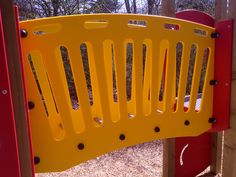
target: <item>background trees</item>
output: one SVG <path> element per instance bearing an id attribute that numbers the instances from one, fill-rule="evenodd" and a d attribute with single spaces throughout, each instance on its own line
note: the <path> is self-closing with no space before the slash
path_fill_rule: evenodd
<path id="1" fill-rule="evenodd" d="M 159 15 L 162 5 L 165 1 L 161 4 L 161 0 L 15 0 L 19 8 L 20 18 L 21 20 L 38 18 L 62 15 L 80 14 L 101 13 L 137 13 L 146 14 Z M 187 9 L 195 9 L 206 12 L 211 15 L 214 15 L 214 0 L 198 0 L 194 1 L 190 0 L 175 0 L 176 4 L 176 11 Z"/>

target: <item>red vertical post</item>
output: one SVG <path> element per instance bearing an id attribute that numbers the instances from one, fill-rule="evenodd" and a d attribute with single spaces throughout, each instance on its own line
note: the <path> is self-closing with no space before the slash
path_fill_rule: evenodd
<path id="1" fill-rule="evenodd" d="M 0 14 L 0 176 L 7 177 L 20 177 L 20 166 L 19 161 L 17 141 L 15 125 L 14 119 L 12 99 L 11 96 L 10 82 L 9 79 L 7 63 L 6 55 L 4 38 L 2 25 L 1 12 Z"/>
<path id="2" fill-rule="evenodd" d="M 20 37 L 21 39 L 20 32 L 19 22 L 18 17 L 19 19 L 18 7 L 16 6 L 14 6 L 14 10 L 16 23 L 16 29 L 18 33 L 17 34 L 17 38 L 19 50 L 20 58 L 20 63 L 22 70 L 21 69 L 22 73 L 23 90 L 25 98 L 25 111 L 27 115 L 26 114 L 27 118 L 26 120 L 27 122 L 28 133 L 28 137 L 30 148 L 30 156 L 33 157 L 33 153 L 32 140 L 30 124 L 29 118 L 28 105 L 28 100 L 26 90 L 26 84 L 24 70 L 23 57 L 21 43 Z M 34 163 L 33 158 L 31 158 L 32 173 L 34 177 L 34 171 L 35 171 L 34 167 Z"/>
<path id="3" fill-rule="evenodd" d="M 215 52 L 214 75 L 212 85 L 214 86 L 213 107 L 213 117 L 217 121 L 213 124 L 212 129 L 213 132 L 224 130 L 229 128 L 230 120 L 230 107 L 231 93 L 232 71 L 232 56 L 233 36 L 233 20 L 222 20 L 215 23 L 216 33 Z"/>
<path id="4" fill-rule="evenodd" d="M 0 5 L 2 20 L 2 28 L 5 41 L 5 52 L 10 83 L 11 83 L 11 87 L 8 88 L 11 90 L 11 100 L 12 102 L 16 136 L 18 143 L 17 143 L 20 172 L 21 177 L 33 177 L 34 175 L 33 163 L 32 154 L 32 150 L 30 137 L 29 122 L 27 115 L 28 114 L 27 105 L 24 86 L 24 81 L 22 71 L 23 68 L 20 54 L 19 41 L 19 32 L 17 28 L 18 22 L 18 16 L 14 10 L 13 0 L 7 0 L 5 1 L 0 1 Z M 15 175 L 11 175 L 11 177 L 18 177 Z M 0 176 L 7 176 L 1 174 Z M 8 172 L 11 172 L 11 168 Z"/>

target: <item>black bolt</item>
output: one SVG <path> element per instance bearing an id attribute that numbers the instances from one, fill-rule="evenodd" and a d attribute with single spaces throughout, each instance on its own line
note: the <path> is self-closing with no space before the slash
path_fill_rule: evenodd
<path id="1" fill-rule="evenodd" d="M 214 86 L 218 84 L 218 81 L 216 80 L 210 80 L 210 85 Z"/>
<path id="2" fill-rule="evenodd" d="M 188 120 L 187 120 L 183 123 L 187 126 L 190 125 L 190 121 Z"/>
<path id="3" fill-rule="evenodd" d="M 216 123 L 217 119 L 216 121 L 216 118 L 212 117 L 210 118 L 209 118 L 208 122 L 211 123 Z"/>
<path id="4" fill-rule="evenodd" d="M 212 34 L 211 32 L 211 38 L 219 38 L 220 36 L 221 35 L 217 32 L 213 32 Z"/>
<path id="5" fill-rule="evenodd" d="M 36 165 L 40 163 L 40 158 L 36 156 L 34 158 L 34 164 Z"/>
<path id="6" fill-rule="evenodd" d="M 34 108 L 35 106 L 34 102 L 30 101 L 28 103 L 28 107 L 30 110 Z"/>
<path id="7" fill-rule="evenodd" d="M 124 138 L 126 138 L 124 134 L 121 134 L 119 137 L 119 139 L 122 141 L 126 139 Z"/>
<path id="8" fill-rule="evenodd" d="M 24 29 L 23 28 L 20 32 L 22 38 L 26 38 L 28 36 L 28 32 Z"/>
<path id="9" fill-rule="evenodd" d="M 79 143 L 77 147 L 78 147 L 79 150 L 83 150 L 85 147 L 83 143 Z"/>
<path id="10" fill-rule="evenodd" d="M 156 132 L 160 132 L 160 128 L 159 127 L 155 127 L 154 130 Z"/>

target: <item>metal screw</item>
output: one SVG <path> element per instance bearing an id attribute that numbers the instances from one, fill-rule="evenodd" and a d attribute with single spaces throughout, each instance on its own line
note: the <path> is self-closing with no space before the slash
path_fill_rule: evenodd
<path id="1" fill-rule="evenodd" d="M 20 32 L 20 34 L 22 38 L 26 38 L 28 36 L 28 32 L 24 29 L 23 28 Z"/>
<path id="2" fill-rule="evenodd" d="M 217 119 L 213 117 L 212 117 L 210 118 L 209 118 L 208 122 L 211 123 L 216 123 Z"/>
<path id="3" fill-rule="evenodd" d="M 119 139 L 122 141 L 126 139 L 124 138 L 126 138 L 124 134 L 121 134 L 119 137 Z"/>
<path id="4" fill-rule="evenodd" d="M 34 164 L 36 165 L 40 163 L 40 157 L 36 156 L 34 158 Z"/>
<path id="5" fill-rule="evenodd" d="M 78 147 L 79 150 L 83 150 L 85 147 L 83 143 L 79 143 L 77 147 Z"/>
<path id="6" fill-rule="evenodd" d="M 219 38 L 220 36 L 221 35 L 217 32 L 213 32 L 212 34 L 211 32 L 211 38 Z"/>
<path id="7" fill-rule="evenodd" d="M 190 121 L 188 120 L 187 120 L 183 123 L 187 126 L 190 125 Z"/>
<path id="8" fill-rule="evenodd" d="M 160 128 L 159 127 L 155 127 L 154 130 L 156 132 L 160 132 Z"/>
<path id="9" fill-rule="evenodd" d="M 7 90 L 3 89 L 5 90 L 2 90 L 2 94 L 5 95 L 7 94 Z"/>
<path id="10" fill-rule="evenodd" d="M 210 80 L 210 85 L 214 86 L 218 84 L 218 81 L 216 80 Z"/>
<path id="11" fill-rule="evenodd" d="M 28 107 L 30 110 L 34 108 L 35 106 L 34 102 L 30 101 L 28 103 Z"/>

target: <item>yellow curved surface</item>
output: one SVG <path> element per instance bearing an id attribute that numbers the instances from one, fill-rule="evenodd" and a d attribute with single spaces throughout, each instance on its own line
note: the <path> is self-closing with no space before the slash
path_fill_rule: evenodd
<path id="1" fill-rule="evenodd" d="M 34 155 L 40 158 L 40 163 L 36 164 L 36 172 L 61 171 L 92 158 L 120 148 L 158 139 L 187 136 L 197 136 L 212 127 L 208 120 L 212 115 L 213 88 L 208 84 L 213 77 L 214 67 L 214 40 L 209 36 L 215 29 L 203 25 L 167 17 L 138 15 L 102 14 L 100 15 L 82 15 L 39 19 L 20 23 L 20 28 L 25 30 L 29 33 L 22 41 L 28 98 L 36 105 L 30 112 L 30 118 L 32 133 Z M 73 107 L 62 58 L 61 47 L 68 52 L 66 60 L 70 65 L 78 101 L 79 107 Z M 184 111 L 184 105 L 189 63 L 192 45 L 196 46 L 196 56 L 188 111 Z M 198 94 L 203 59 L 207 48 L 209 54 L 201 102 L 200 111 L 195 111 L 195 105 Z M 89 95 L 84 71 L 83 58 L 80 49 L 81 44 L 85 44 L 87 48 L 90 77 L 92 90 Z M 183 46 L 181 61 L 181 65 L 178 88 L 178 92 L 176 95 L 176 51 L 178 42 Z M 126 57 L 127 53 L 127 43 L 132 46 L 132 78 L 126 71 L 128 66 Z M 126 80 L 129 76 L 132 81 L 131 98 L 127 98 L 127 84 Z M 163 100 L 158 99 L 162 82 L 164 92 Z M 116 87 L 113 86 L 113 76 L 115 76 Z M 190 121 L 189 125 L 185 125 L 186 120 Z M 114 89 L 117 99 L 114 99 Z M 90 99 L 92 94 L 93 104 Z M 144 55 L 144 45 L 146 50 Z"/>

